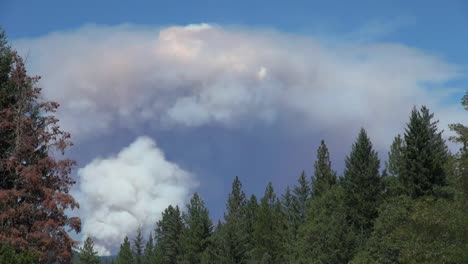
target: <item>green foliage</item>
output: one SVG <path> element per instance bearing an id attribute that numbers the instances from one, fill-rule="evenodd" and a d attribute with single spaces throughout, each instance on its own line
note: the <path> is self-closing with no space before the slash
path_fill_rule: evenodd
<path id="1" fill-rule="evenodd" d="M 209 239 L 209 244 L 207 248 L 202 255 L 201 263 L 206 264 L 226 264 L 233 263 L 230 257 L 225 253 L 228 252 L 227 246 L 229 245 L 226 240 L 227 238 L 225 230 L 223 223 L 219 222 L 218 223 L 215 230 Z"/>
<path id="2" fill-rule="evenodd" d="M 298 222 L 298 224 L 303 224 L 305 220 L 306 214 L 306 206 L 311 197 L 311 192 L 310 184 L 307 180 L 307 177 L 304 170 L 298 180 L 298 185 L 294 187 L 293 194 L 293 207 L 297 216 L 296 218 Z"/>
<path id="3" fill-rule="evenodd" d="M 339 186 L 335 186 L 328 191 L 313 199 L 309 208 L 307 222 L 300 228 L 300 245 L 297 249 L 299 253 L 298 258 L 294 263 L 346 263 L 351 259 L 355 246 L 355 236 L 351 227 L 348 223 L 346 211 L 344 189 Z"/>
<path id="4" fill-rule="evenodd" d="M 246 212 L 245 208 L 247 203 L 245 194 L 242 190 L 242 185 L 238 177 L 236 177 L 232 185 L 232 190 L 229 196 L 227 204 L 227 212 L 224 217 L 225 219 L 225 223 L 222 230 L 224 247 L 222 247 L 225 251 L 224 253 L 229 262 L 227 263 L 247 263 L 249 251 L 249 234 L 247 233 L 246 218 Z"/>
<path id="5" fill-rule="evenodd" d="M 375 229 L 364 251 L 377 263 L 466 263 L 468 259 L 468 213 L 464 211 L 459 200 L 442 199 L 429 196 L 421 197 L 415 200 L 407 196 L 399 196 L 391 199 L 380 207 L 381 213 L 375 224 Z"/>
<path id="6" fill-rule="evenodd" d="M 379 173 L 379 160 L 376 153 L 373 149 L 372 144 L 364 129 L 361 129 L 357 140 L 353 145 L 350 155 L 346 158 L 345 163 L 344 178 L 343 185 L 348 218 L 350 222 L 356 229 L 359 234 L 366 236 L 372 229 L 374 219 L 378 216 L 377 209 L 381 201 L 383 183 Z"/>
<path id="7" fill-rule="evenodd" d="M 390 148 L 390 152 L 388 154 L 388 172 L 390 176 L 396 176 L 400 175 L 400 172 L 403 165 L 403 154 L 404 144 L 403 140 L 399 134 L 397 137 L 395 137 Z"/>
<path id="8" fill-rule="evenodd" d="M 320 145 L 317 151 L 317 159 L 314 165 L 313 188 L 313 196 L 319 196 L 323 193 L 327 191 L 337 183 L 336 173 L 332 170 L 329 152 L 324 140 L 322 140 Z"/>
<path id="9" fill-rule="evenodd" d="M 446 176 L 444 167 L 448 157 L 448 152 L 441 132 L 438 132 L 437 125 L 437 121 L 433 121 L 433 115 L 424 105 L 419 111 L 414 107 L 411 113 L 410 120 L 405 131 L 404 140 L 405 138 L 405 146 L 403 149 L 403 166 L 399 178 L 406 191 L 406 193 L 414 198 L 426 195 L 430 195 L 434 194 L 434 187 L 447 185 Z"/>
<path id="10" fill-rule="evenodd" d="M 0 244 L 0 264 L 34 264 L 38 263 L 38 257 L 35 255 L 31 253 L 27 252 L 19 252 L 15 251 L 12 247 L 9 246 L 4 244 Z M 0 39 L 1 41 L 1 36 Z"/>
<path id="11" fill-rule="evenodd" d="M 137 230 L 137 234 L 134 240 L 133 241 L 133 250 L 134 255 L 135 263 L 140 264 L 144 263 L 143 262 L 143 253 L 144 251 L 142 230 L 141 225 Z"/>
<path id="12" fill-rule="evenodd" d="M 467 208 L 468 208 L 468 128 L 466 125 L 458 124 L 451 124 L 449 126 L 452 131 L 456 133 L 456 135 L 449 138 L 454 142 L 461 144 L 461 147 L 454 164 L 453 165 L 454 174 L 456 179 L 454 184 L 461 187 L 465 199 Z M 468 111 L 468 90 L 464 96 L 462 100 L 462 104 Z"/>
<path id="13" fill-rule="evenodd" d="M 157 223 L 157 227 L 155 231 L 156 237 L 156 249 L 155 253 L 157 258 L 161 264 L 172 264 L 177 263 L 177 260 L 179 260 L 181 255 L 181 249 L 180 238 L 183 231 L 183 226 L 182 217 L 178 206 L 174 207 L 170 205 L 162 214 L 162 219 Z"/>
<path id="14" fill-rule="evenodd" d="M 180 263 L 189 263 L 191 264 L 200 263 L 203 253 L 208 247 L 209 240 L 213 227 L 212 221 L 209 217 L 209 213 L 202 200 L 196 192 L 187 206 L 187 212 L 184 216 L 184 220 L 186 227 L 182 233 L 181 240 L 182 255 Z"/>
<path id="15" fill-rule="evenodd" d="M 94 249 L 94 243 L 91 237 L 87 237 L 82 248 L 80 249 L 80 253 L 78 259 L 78 264 L 97 264 L 101 263 L 96 251 Z"/>
<path id="16" fill-rule="evenodd" d="M 154 242 L 153 238 L 152 233 L 150 233 L 144 249 L 143 258 L 143 263 L 146 264 L 151 264 L 155 262 L 155 253 Z"/>
<path id="17" fill-rule="evenodd" d="M 269 183 L 265 191 L 264 197 L 261 200 L 257 213 L 254 231 L 255 251 L 254 249 L 253 258 L 259 262 L 264 263 L 284 263 L 285 247 L 286 231 L 285 233 L 286 223 L 285 218 L 282 212 L 281 205 L 274 192 L 272 184 Z"/>
<path id="18" fill-rule="evenodd" d="M 117 256 L 116 263 L 119 264 L 133 264 L 134 262 L 134 256 L 133 251 L 132 251 L 130 242 L 127 236 L 124 239 L 124 240 L 120 247 L 120 250 Z"/>

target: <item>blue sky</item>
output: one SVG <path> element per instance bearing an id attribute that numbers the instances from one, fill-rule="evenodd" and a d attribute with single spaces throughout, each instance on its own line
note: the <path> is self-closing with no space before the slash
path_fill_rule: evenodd
<path id="1" fill-rule="evenodd" d="M 465 63 L 468 55 L 463 51 L 468 40 L 468 35 L 464 34 L 468 20 L 468 3 L 464 1 L 352 1 L 295 1 L 286 3 L 282 1 L 204 1 L 196 1 L 196 4 L 186 1 L 106 1 L 81 1 L 77 2 L 51 1 L 20 1 L 2 0 L 0 12 L 0 22 L 7 30 L 11 38 L 37 36 L 53 31 L 76 28 L 88 23 L 93 23 L 111 25 L 125 23 L 149 25 L 182 25 L 196 23 L 213 23 L 270 27 L 290 32 L 310 33 L 317 32 L 329 35 L 339 35 L 357 31 L 370 24 L 383 24 L 383 31 L 390 30 L 392 34 L 385 37 L 391 40 L 402 42 L 441 54 L 458 63 Z"/>
<path id="2" fill-rule="evenodd" d="M 106 161 L 118 167 L 123 165 L 116 153 L 136 153 L 123 150 L 141 136 L 150 136 L 158 146 L 138 145 L 158 157 L 156 150 L 164 152 L 161 171 L 175 164 L 190 174 L 198 184 L 180 187 L 177 181 L 171 182 L 174 191 L 188 192 L 199 191 L 205 199 L 214 219 L 221 218 L 233 177 L 239 175 L 248 194 L 261 195 L 268 181 L 272 181 L 280 193 L 286 185 L 294 183 L 302 170 L 312 174 L 316 148 L 322 138 L 329 144 L 334 167 L 341 174 L 344 159 L 360 126 L 368 129 L 382 160 L 386 158 L 387 147 L 393 136 L 401 132 L 411 105 L 430 104 L 443 125 L 466 117 L 458 103 L 468 84 L 466 76 L 468 33 L 468 4 L 464 1 L 299 1 L 195 1 L 120 1 L 15 1 L 3 0 L 0 4 L 0 23 L 16 47 L 27 56 L 31 73 L 43 75 L 46 95 L 59 100 L 65 110 L 61 117 L 74 136 L 76 144 L 70 153 L 84 170 L 77 176 L 99 185 L 90 178 L 99 176 L 96 171 L 108 173 L 100 162 Z M 151 175 L 150 165 L 143 163 L 136 168 L 139 173 Z M 76 189 L 79 197 L 92 195 L 88 187 L 84 186 Z M 252 55 L 246 56 L 230 43 L 234 40 Z M 93 106 L 85 115 L 78 111 L 82 105 Z M 142 81 L 138 71 L 143 71 L 153 78 Z M 154 80 L 159 80 L 172 89 L 161 88 Z M 227 58 L 236 63 L 226 65 L 220 63 Z M 82 218 L 97 220 L 88 212 Z M 260 91 L 251 88 L 252 82 L 260 86 Z M 81 205 L 99 206 L 93 201 Z M 153 55 L 154 44 L 160 53 Z M 222 71 L 222 78 L 212 73 Z M 113 59 L 108 65 L 104 58 Z M 213 57 L 220 60 L 210 64 Z"/>

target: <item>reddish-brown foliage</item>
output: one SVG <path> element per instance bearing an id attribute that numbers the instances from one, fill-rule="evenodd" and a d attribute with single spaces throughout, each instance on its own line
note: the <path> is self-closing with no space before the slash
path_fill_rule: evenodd
<path id="1" fill-rule="evenodd" d="M 71 143 L 69 134 L 60 130 L 57 118 L 52 115 L 58 107 L 58 103 L 42 101 L 40 89 L 35 86 L 39 78 L 28 76 L 23 61 L 16 53 L 12 52 L 10 67 L 7 77 L 0 80 L 0 115 L 0 241 L 8 243 L 20 250 L 25 250 L 39 254 L 41 263 L 70 263 L 72 248 L 75 242 L 66 232 L 73 230 L 79 233 L 81 224 L 79 218 L 69 217 L 65 214 L 65 209 L 73 209 L 79 205 L 69 193 L 70 187 L 75 183 L 70 175 L 71 169 L 74 164 L 72 160 L 58 158 Z"/>

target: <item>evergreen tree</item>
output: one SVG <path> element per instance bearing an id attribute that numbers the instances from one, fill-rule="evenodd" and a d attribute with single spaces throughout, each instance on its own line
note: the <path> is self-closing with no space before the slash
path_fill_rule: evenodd
<path id="1" fill-rule="evenodd" d="M 292 194 L 289 186 L 287 186 L 285 192 L 281 198 L 281 202 L 283 214 L 285 218 L 287 228 L 285 229 L 287 230 L 285 250 L 286 251 L 285 256 L 288 263 L 294 263 L 297 244 L 297 240 L 299 225 L 298 217 L 296 211 L 294 207 L 294 198 Z"/>
<path id="2" fill-rule="evenodd" d="M 119 264 L 133 264 L 134 262 L 134 258 L 130 242 L 127 236 L 124 239 L 124 240 L 120 247 L 120 250 L 117 256 L 116 263 Z"/>
<path id="3" fill-rule="evenodd" d="M 452 142 L 461 144 L 461 147 L 456 157 L 455 169 L 457 176 L 456 184 L 461 187 L 467 205 L 468 207 L 468 126 L 461 124 L 452 124 L 448 126 L 457 135 L 449 137 Z M 462 100 L 462 104 L 467 111 L 468 109 L 468 90 L 464 96 Z"/>
<path id="4" fill-rule="evenodd" d="M 44 101 L 41 91 L 36 85 L 40 78 L 28 76 L 23 59 L 8 46 L 5 34 L 0 28 L 0 210 L 1 214 L 0 235 L 0 241 L 9 245 L 15 250 L 31 253 L 38 256 L 41 263 L 51 263 L 55 262 L 66 263 L 71 261 L 73 240 L 67 231 L 79 232 L 81 228 L 81 220 L 77 217 L 68 217 L 67 210 L 72 210 L 79 205 L 69 192 L 74 183 L 71 174 L 75 161 L 60 157 L 71 144 L 69 134 L 61 130 L 58 124 L 59 120 L 53 115 L 60 104 L 53 102 Z"/>
<path id="5" fill-rule="evenodd" d="M 156 237 L 156 256 L 160 264 L 175 264 L 179 258 L 181 251 L 180 238 L 183 228 L 182 217 L 178 206 L 174 207 L 171 205 L 167 208 L 166 208 L 162 214 L 162 219 L 157 223 L 157 227 L 155 231 Z"/>
<path id="6" fill-rule="evenodd" d="M 415 199 L 402 195 L 390 199 L 383 204 L 380 209 L 381 213 L 375 224 L 375 228 L 365 248 L 356 257 L 353 263 L 380 263 L 384 264 L 399 263 L 467 263 L 468 259 L 467 247 L 468 239 L 468 212 L 463 210 L 462 203 L 456 200 L 436 198 L 432 196 L 426 196 Z"/>
<path id="7" fill-rule="evenodd" d="M 396 176 L 400 175 L 400 171 L 402 170 L 403 160 L 403 152 L 404 144 L 403 140 L 399 134 L 397 137 L 395 137 L 390 148 L 390 152 L 388 154 L 388 168 L 387 170 L 389 174 L 389 176 Z"/>
<path id="8" fill-rule="evenodd" d="M 248 245 L 248 259 L 252 259 L 252 250 L 254 247 L 254 239 L 253 235 L 255 227 L 256 218 L 257 218 L 258 207 L 259 207 L 257 199 L 255 195 L 251 195 L 251 196 L 247 203 L 245 208 L 246 212 L 245 211 L 246 217 L 245 221 L 246 223 L 247 245 Z"/>
<path id="9" fill-rule="evenodd" d="M 227 212 L 224 217 L 225 219 L 225 223 L 223 227 L 224 237 L 223 241 L 226 243 L 223 248 L 226 250 L 225 254 L 231 263 L 235 263 L 238 264 L 247 262 L 249 249 L 248 244 L 249 234 L 247 234 L 246 225 L 246 216 L 245 207 L 247 202 L 245 194 L 242 190 L 242 185 L 238 177 L 236 177 L 232 185 L 232 190 L 228 197 L 227 208 Z"/>
<path id="10" fill-rule="evenodd" d="M 437 125 L 437 121 L 433 122 L 433 116 L 426 107 L 422 106 L 419 112 L 416 108 L 413 108 L 404 136 L 405 142 L 405 146 L 403 149 L 403 163 L 402 170 L 399 176 L 400 181 L 408 194 L 415 198 L 420 196 L 434 194 L 434 186 L 442 186 L 446 185 L 446 174 L 444 168 L 448 158 L 448 151 L 442 136 L 442 132 L 438 132 Z"/>
<path id="11" fill-rule="evenodd" d="M 201 263 L 204 264 L 226 264 L 233 263 L 230 257 L 225 253 L 229 250 L 225 247 L 229 245 L 226 241 L 227 237 L 224 227 L 224 224 L 219 220 L 215 230 L 212 234 L 209 239 L 209 243 L 207 248 L 204 252 L 202 256 Z"/>
<path id="12" fill-rule="evenodd" d="M 203 201 L 196 192 L 187 206 L 187 212 L 184 217 L 186 227 L 182 233 L 181 239 L 182 255 L 182 263 L 188 263 L 193 264 L 201 262 L 203 252 L 207 249 L 213 226 L 211 219 L 210 220 L 208 210 L 205 206 Z"/>
<path id="13" fill-rule="evenodd" d="M 78 264 L 99 264 L 100 260 L 98 256 L 96 251 L 94 251 L 94 243 L 91 237 L 87 237 L 82 248 L 81 247 L 80 252 L 78 260 Z"/>
<path id="14" fill-rule="evenodd" d="M 402 186 L 399 181 L 398 176 L 402 170 L 403 162 L 403 154 L 404 142 L 401 136 L 399 134 L 393 141 L 388 154 L 388 162 L 385 163 L 385 168 L 382 175 L 383 185 L 384 185 L 383 189 L 384 197 L 390 197 L 399 195 L 404 193 Z"/>
<path id="15" fill-rule="evenodd" d="M 135 263 L 140 264 L 142 264 L 143 260 L 143 254 L 144 248 L 143 243 L 142 228 L 140 225 L 137 230 L 137 234 L 134 240 L 133 241 L 133 247 L 134 253 Z"/>
<path id="16" fill-rule="evenodd" d="M 38 262 L 38 256 L 29 252 L 24 251 L 18 252 L 14 250 L 11 246 L 4 244 L 0 241 L 0 264 L 37 264 Z"/>
<path id="17" fill-rule="evenodd" d="M 306 174 L 303 170 L 298 180 L 298 185 L 294 187 L 293 194 L 294 192 L 293 199 L 293 203 L 295 208 L 299 223 L 297 224 L 301 224 L 305 221 L 306 213 L 306 205 L 309 200 L 311 197 L 311 191 L 310 184 L 307 180 Z"/>
<path id="18" fill-rule="evenodd" d="M 350 155 L 346 157 L 345 164 L 343 187 L 345 192 L 345 199 L 347 206 L 348 214 L 348 218 L 352 225 L 363 235 L 367 235 L 371 229 L 374 221 L 378 214 L 377 209 L 381 200 L 382 188 L 382 182 L 379 173 L 379 160 L 377 154 L 373 149 L 372 144 L 365 130 L 361 129 L 357 140 L 353 145 Z"/>
<path id="19" fill-rule="evenodd" d="M 154 246 L 154 242 L 152 234 L 152 231 L 149 236 L 144 249 L 143 258 L 143 263 L 146 264 L 153 264 L 155 261 Z"/>
<path id="20" fill-rule="evenodd" d="M 306 223 L 300 227 L 299 238 L 299 242 L 295 249 L 298 251 L 295 261 L 289 263 L 347 263 L 351 260 L 356 244 L 356 238 L 353 229 L 348 223 L 344 191 L 341 186 L 335 185 L 329 190 L 314 198 L 311 202 Z"/>
<path id="21" fill-rule="evenodd" d="M 330 189 L 330 188 L 337 183 L 337 178 L 336 173 L 332 170 L 329 152 L 324 140 L 322 140 L 320 145 L 317 151 L 317 159 L 314 165 L 315 169 L 313 179 L 313 194 L 318 196 Z"/>
<path id="22" fill-rule="evenodd" d="M 257 218 L 254 231 L 255 249 L 254 258 L 259 262 L 265 261 L 265 256 L 268 256 L 269 263 L 284 263 L 285 259 L 285 243 L 286 235 L 285 230 L 286 224 L 284 216 L 281 209 L 281 205 L 274 192 L 272 184 L 269 183 L 265 191 L 264 197 L 262 198 L 258 209 Z"/>

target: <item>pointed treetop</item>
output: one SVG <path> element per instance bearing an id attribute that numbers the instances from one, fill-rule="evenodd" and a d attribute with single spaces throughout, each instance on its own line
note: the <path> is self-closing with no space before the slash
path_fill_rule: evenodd
<path id="1" fill-rule="evenodd" d="M 329 152 L 324 140 L 322 140 L 320 145 L 317 151 L 317 159 L 314 165 L 315 171 L 314 169 L 313 184 L 313 195 L 320 195 L 325 192 L 329 190 L 332 186 L 336 184 L 337 182 L 336 172 L 332 170 Z"/>
<path id="2" fill-rule="evenodd" d="M 433 186 L 444 186 L 446 182 L 445 164 L 448 158 L 448 149 L 442 136 L 442 132 L 439 132 L 437 127 L 438 121 L 433 121 L 434 115 L 423 105 L 419 111 L 414 107 L 410 116 L 410 120 L 405 129 L 402 168 L 399 179 L 405 188 L 407 193 L 416 198 L 424 195 L 433 194 Z"/>
<path id="3" fill-rule="evenodd" d="M 81 247 L 80 252 L 78 260 L 78 264 L 99 264 L 100 260 L 98 256 L 96 251 L 94 249 L 94 243 L 91 237 L 87 237 L 82 248 Z"/>
<path id="4" fill-rule="evenodd" d="M 238 177 L 236 176 L 232 184 L 232 189 L 230 194 L 229 195 L 227 205 L 227 216 L 234 214 L 237 214 L 242 210 L 246 203 L 246 196 L 242 189 L 242 184 Z"/>
<path id="5" fill-rule="evenodd" d="M 399 175 L 401 169 L 402 163 L 403 153 L 402 153 L 404 145 L 403 139 L 402 139 L 401 135 L 397 135 L 399 136 L 395 137 L 393 142 L 390 148 L 390 152 L 388 154 L 388 166 L 387 170 L 390 176 L 395 176 Z"/>

